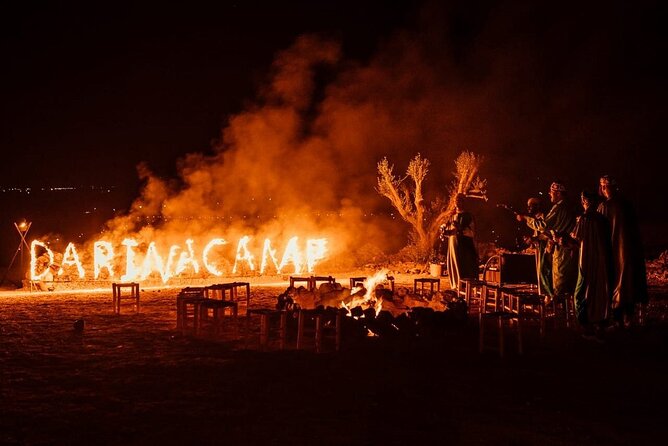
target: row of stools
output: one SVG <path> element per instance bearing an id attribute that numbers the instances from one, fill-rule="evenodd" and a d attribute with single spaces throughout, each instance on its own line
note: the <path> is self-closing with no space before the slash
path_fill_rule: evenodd
<path id="1" fill-rule="evenodd" d="M 251 309 L 247 314 L 245 328 L 245 343 L 247 347 L 251 336 L 250 322 L 253 316 L 259 316 L 260 321 L 259 330 L 259 340 L 258 345 L 260 350 L 267 350 L 277 342 L 278 349 L 283 350 L 287 348 L 290 340 L 289 330 L 293 325 L 296 314 L 296 337 L 294 341 L 294 347 L 298 350 L 312 347 L 317 354 L 326 350 L 325 344 L 333 344 L 332 348 L 336 351 L 341 350 L 342 325 L 344 310 L 307 310 L 301 309 L 294 313 L 283 310 L 263 309 Z"/>
<path id="2" fill-rule="evenodd" d="M 328 283 L 332 285 L 336 283 L 336 279 L 331 276 L 310 276 L 290 276 L 289 282 L 291 287 L 296 287 L 297 284 L 304 283 L 308 291 L 314 291 L 317 287 L 319 283 Z"/>
<path id="3" fill-rule="evenodd" d="M 278 349 L 284 350 L 292 339 L 288 335 L 295 318 L 294 314 L 281 310 L 265 308 L 250 308 L 250 285 L 245 282 L 233 282 L 202 287 L 184 287 L 177 296 L 176 304 L 177 310 L 177 329 L 201 334 L 205 330 L 212 329 L 218 335 L 228 321 L 238 336 L 242 325 L 244 343 L 247 348 L 255 334 L 253 321 L 259 319 L 259 335 L 257 343 L 259 349 L 266 350 L 277 344 Z M 326 343 L 333 343 L 333 347 L 337 352 L 341 346 L 341 329 L 343 310 L 300 310 L 296 315 L 296 349 L 303 349 L 313 347 L 316 352 L 324 352 Z M 238 305 L 241 301 L 245 303 L 245 317 L 243 321 L 238 318 L 239 312 Z"/>
<path id="4" fill-rule="evenodd" d="M 539 293 L 535 286 L 518 284 L 518 285 L 490 283 L 483 280 L 469 279 L 460 279 L 459 295 L 465 299 L 470 315 L 477 312 L 479 325 L 479 349 L 480 353 L 489 348 L 498 351 L 500 356 L 505 356 L 505 338 L 507 329 L 514 329 L 516 337 L 518 354 L 523 354 L 524 347 L 523 342 L 524 327 L 529 323 L 537 322 L 540 338 L 544 338 L 546 317 L 552 317 L 556 327 L 559 321 L 564 321 L 567 328 L 571 326 L 575 317 L 573 300 L 572 296 L 555 300 L 546 305 L 544 296 Z M 488 344 L 486 337 L 490 325 L 496 328 L 498 345 Z"/>

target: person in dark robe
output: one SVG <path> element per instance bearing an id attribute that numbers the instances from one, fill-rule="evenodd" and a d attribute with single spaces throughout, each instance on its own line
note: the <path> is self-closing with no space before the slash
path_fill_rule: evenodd
<path id="1" fill-rule="evenodd" d="M 608 219 L 611 230 L 613 276 L 612 307 L 614 321 L 619 325 L 629 326 L 634 316 L 636 304 L 647 304 L 648 297 L 646 271 L 643 247 L 636 215 L 631 203 L 621 194 L 614 179 L 607 175 L 600 178 L 599 185 L 599 193 L 605 198 L 598 207 L 598 212 Z"/>
<path id="2" fill-rule="evenodd" d="M 540 199 L 535 197 L 530 197 L 527 202 L 527 214 L 516 214 L 516 219 L 521 222 L 524 221 L 531 230 L 532 234 L 528 236 L 528 241 L 534 253 L 536 261 L 537 280 L 540 293 L 547 296 L 552 294 L 552 260 L 550 252 L 548 252 L 548 237 L 543 234 L 543 232 L 530 228 L 536 224 L 529 225 L 529 220 L 544 218 L 544 213 L 542 209 L 542 203 Z"/>
<path id="3" fill-rule="evenodd" d="M 460 278 L 478 279 L 478 256 L 474 241 L 475 224 L 473 216 L 471 213 L 464 210 L 464 194 L 458 194 L 456 198 L 456 211 L 443 230 L 443 234 L 448 235 L 448 244 L 447 267 L 451 289 L 458 289 Z"/>
<path id="4" fill-rule="evenodd" d="M 579 244 L 578 276 L 574 294 L 575 308 L 577 319 L 585 331 L 584 336 L 589 337 L 596 336 L 602 329 L 607 318 L 612 296 L 611 289 L 611 252 L 610 229 L 607 219 L 596 211 L 597 197 L 595 192 L 583 191 L 581 195 L 581 201 L 584 212 L 577 220 L 575 227 L 567 242 Z"/>
<path id="5" fill-rule="evenodd" d="M 529 227 L 535 230 L 542 236 L 548 239 L 546 250 L 551 256 L 552 274 L 552 280 L 551 289 L 545 289 L 547 305 L 555 298 L 563 298 L 573 294 L 577 277 L 577 248 L 558 243 L 572 231 L 575 225 L 575 212 L 566 199 L 566 189 L 562 182 L 556 181 L 550 185 L 549 193 L 552 206 L 549 212 L 543 217 L 534 218 L 526 217 L 525 221 Z"/>

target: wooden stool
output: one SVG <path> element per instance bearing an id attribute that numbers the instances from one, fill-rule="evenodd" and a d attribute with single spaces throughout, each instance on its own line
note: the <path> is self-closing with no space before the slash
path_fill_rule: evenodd
<path id="1" fill-rule="evenodd" d="M 441 292 L 440 291 L 440 278 L 416 278 L 414 281 L 414 294 L 418 294 L 417 287 L 420 283 L 420 295 L 424 294 L 425 283 L 428 283 L 430 287 L 430 293 L 433 294 L 434 292 L 434 285 L 437 284 L 437 291 Z"/>
<path id="2" fill-rule="evenodd" d="M 285 310 L 263 309 L 249 309 L 246 314 L 245 343 L 246 345 L 250 334 L 250 322 L 253 315 L 260 315 L 259 347 L 261 351 L 269 349 L 270 334 L 278 334 L 279 349 L 284 350 L 286 346 L 287 334 L 287 313 Z M 278 315 L 279 323 L 278 327 L 272 327 L 271 322 Z"/>
<path id="3" fill-rule="evenodd" d="M 123 298 L 130 298 L 135 300 L 135 311 L 139 313 L 140 299 L 140 295 L 139 284 L 135 282 L 129 283 L 112 283 L 112 291 L 113 297 L 112 302 L 115 314 L 120 314 L 121 300 Z M 131 293 L 127 296 L 122 296 L 122 289 L 129 289 Z"/>
<path id="4" fill-rule="evenodd" d="M 363 286 L 363 282 L 368 279 L 366 278 L 368 277 L 351 277 L 350 280 L 350 288 L 351 290 L 356 287 L 359 286 Z"/>
<path id="5" fill-rule="evenodd" d="M 500 357 L 505 357 L 505 324 L 511 325 L 515 322 L 517 328 L 518 354 L 523 354 L 523 349 L 521 325 L 518 322 L 518 315 L 504 311 L 497 311 L 493 312 L 479 312 L 479 352 L 482 354 L 486 348 L 490 348 L 499 352 Z M 493 347 L 485 343 L 485 326 L 488 320 L 492 320 L 497 328 L 498 342 L 498 347 Z"/>
<path id="6" fill-rule="evenodd" d="M 200 333 L 203 327 L 208 325 L 212 325 L 216 333 L 220 333 L 225 315 L 227 310 L 229 310 L 230 315 L 236 317 L 238 314 L 238 306 L 236 302 L 214 299 L 204 298 L 206 299 L 197 299 L 194 303 L 194 314 L 195 322 L 194 324 L 196 333 Z"/>
<path id="7" fill-rule="evenodd" d="M 550 303 L 546 307 L 551 310 L 552 310 L 551 315 L 553 318 L 554 327 L 557 328 L 559 320 L 561 320 L 563 315 L 563 319 L 567 328 L 570 328 L 576 317 L 575 312 L 574 299 L 573 295 L 568 295 L 566 296 L 554 297 Z"/>
<path id="8" fill-rule="evenodd" d="M 524 290 L 515 290 L 513 291 L 502 291 L 506 297 L 502 300 L 508 304 L 504 307 L 504 311 L 508 311 L 517 314 L 518 318 L 517 322 L 518 326 L 518 330 L 521 334 L 525 322 L 538 320 L 539 332 L 541 339 L 545 336 L 545 311 L 544 296 L 538 293 Z"/>
<path id="9" fill-rule="evenodd" d="M 481 305 L 482 299 L 482 287 L 484 283 L 483 281 L 475 279 L 461 278 L 459 281 L 458 295 L 465 300 L 468 312 L 472 314 L 474 308 L 477 308 L 478 312 L 480 312 L 482 307 Z"/>
<path id="10" fill-rule="evenodd" d="M 332 322 L 332 318 L 334 322 L 333 330 L 335 345 L 335 351 L 340 351 L 341 345 L 341 333 L 342 319 L 344 310 L 329 311 L 325 310 L 302 310 L 299 311 L 298 317 L 297 340 L 296 349 L 303 349 L 305 345 L 304 339 L 306 335 L 306 321 L 311 320 L 315 322 L 314 333 L 314 346 L 316 354 L 323 352 L 323 339 L 326 334 L 332 330 L 325 330 L 332 327 L 326 327 L 327 322 Z"/>
<path id="11" fill-rule="evenodd" d="M 350 280 L 350 288 L 351 290 L 357 286 L 363 286 L 363 282 L 367 280 L 367 277 L 351 277 Z M 388 276 L 386 280 L 390 283 L 392 292 L 394 292 L 395 288 L 395 282 L 394 277 Z"/>
<path id="12" fill-rule="evenodd" d="M 502 298 L 501 287 L 497 284 L 491 284 L 484 281 L 481 287 L 480 306 L 480 313 L 495 312 L 500 311 L 502 308 L 501 296 Z"/>
<path id="13" fill-rule="evenodd" d="M 195 309 L 196 303 L 205 298 L 205 287 L 188 287 L 181 290 L 176 299 L 177 315 L 177 329 L 184 329 L 188 328 L 188 320 L 192 320 L 193 329 L 197 330 L 197 325 L 198 319 L 195 317 L 196 313 Z"/>
<path id="14" fill-rule="evenodd" d="M 319 282 L 334 284 L 336 283 L 336 279 L 331 276 L 312 276 L 310 277 L 311 283 L 311 290 L 315 290 L 317 287 Z"/>
<path id="15" fill-rule="evenodd" d="M 204 294 L 206 298 L 236 302 L 241 302 L 245 301 L 245 310 L 247 311 L 250 305 L 250 282 L 231 282 L 227 283 L 216 284 L 206 287 Z M 239 297 L 239 289 L 244 289 L 245 293 L 245 299 Z"/>
<path id="16" fill-rule="evenodd" d="M 295 287 L 295 284 L 298 283 L 302 282 L 306 282 L 306 287 L 308 291 L 313 291 L 311 277 L 304 277 L 290 276 L 290 287 Z"/>

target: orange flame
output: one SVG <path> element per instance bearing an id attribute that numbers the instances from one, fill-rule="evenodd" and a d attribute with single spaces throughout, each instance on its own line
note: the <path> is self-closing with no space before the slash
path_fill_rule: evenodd
<path id="1" fill-rule="evenodd" d="M 237 268 L 240 262 L 247 262 L 249 267 L 251 271 L 255 271 L 255 266 L 253 262 L 254 258 L 248 249 L 249 236 L 244 236 L 239 240 L 236 255 L 235 261 L 232 272 L 235 274 L 237 273 L 238 268 Z"/>
<path id="2" fill-rule="evenodd" d="M 367 291 L 363 297 L 355 296 L 353 298 L 349 304 L 341 303 L 341 307 L 347 310 L 349 315 L 351 315 L 351 309 L 359 306 L 374 307 L 377 316 L 382 309 L 382 299 L 376 299 L 375 292 L 377 286 L 387 280 L 388 271 L 387 269 L 383 269 L 363 281 L 363 288 Z M 351 290 L 351 295 L 357 293 L 361 288 L 356 287 Z"/>
<path id="3" fill-rule="evenodd" d="M 114 255 L 113 245 L 109 242 L 103 241 L 96 241 L 94 244 L 94 278 L 98 279 L 103 268 L 107 269 L 109 277 L 114 277 L 114 271 L 112 262 Z"/>

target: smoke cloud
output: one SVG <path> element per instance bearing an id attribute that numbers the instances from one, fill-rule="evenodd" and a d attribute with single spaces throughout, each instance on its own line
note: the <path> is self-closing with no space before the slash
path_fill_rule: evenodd
<path id="1" fill-rule="evenodd" d="M 182 240 L 185 235 L 202 239 L 223 235 L 234 244 L 241 234 L 252 234 L 258 247 L 267 236 L 279 246 L 293 235 L 330 238 L 331 255 L 341 264 L 370 261 L 399 249 L 406 241 L 407 226 L 391 217 L 389 206 L 375 190 L 377 162 L 386 155 L 400 173 L 418 151 L 433 163 L 426 184 L 427 199 L 446 192 L 458 153 L 467 149 L 486 156 L 482 176 L 487 178 L 493 202 L 524 203 L 528 197 L 546 189 L 553 177 L 564 179 L 573 191 L 595 183 L 600 174 L 622 167 L 610 160 L 628 151 L 629 144 L 640 144 L 640 150 L 650 150 L 654 120 L 637 107 L 641 98 L 648 98 L 647 89 L 625 74 L 608 71 L 622 66 L 641 42 L 634 38 L 622 51 L 617 47 L 627 31 L 615 31 L 622 16 L 639 25 L 646 19 L 644 11 L 633 10 L 630 19 L 624 7 L 614 4 L 609 8 L 579 7 L 577 15 L 567 5 L 548 7 L 500 3 L 474 7 L 462 3 L 448 8 L 427 4 L 418 23 L 387 38 L 367 61 L 347 59 L 340 41 L 317 35 L 303 35 L 290 47 L 277 54 L 268 79 L 244 111 L 229 118 L 211 152 L 190 154 L 178 162 L 179 177 L 169 182 L 153 176 L 145 165 L 138 169 L 146 185 L 129 214 L 108 223 L 111 238 L 137 232 L 144 239 Z M 489 208 L 477 207 L 483 231 L 492 218 Z M 629 173 L 624 180 L 642 188 L 642 180 Z"/>

